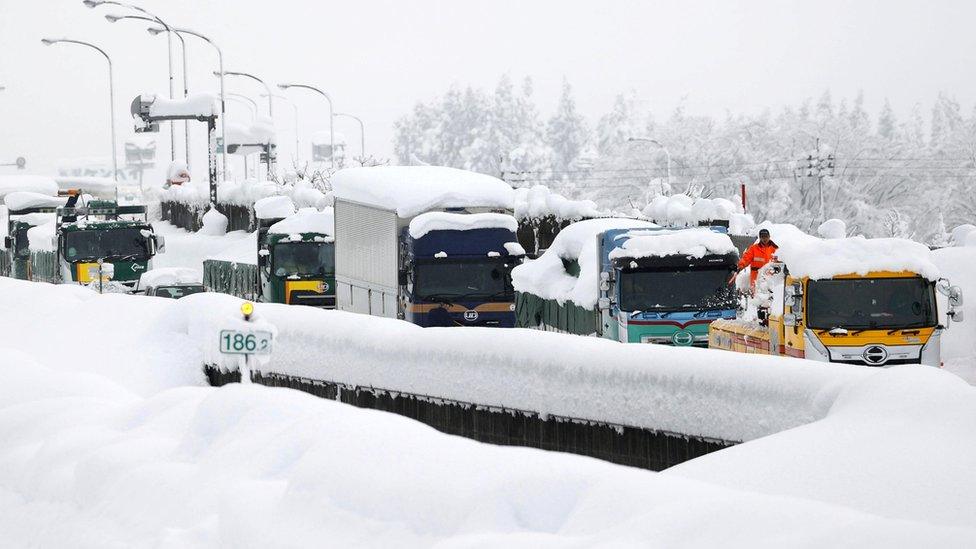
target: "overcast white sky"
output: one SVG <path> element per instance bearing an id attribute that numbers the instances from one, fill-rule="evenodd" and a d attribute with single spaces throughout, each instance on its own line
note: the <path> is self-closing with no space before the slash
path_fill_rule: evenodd
<path id="1" fill-rule="evenodd" d="M 131 0 L 178 26 L 190 27 L 210 36 L 224 49 L 226 69 L 252 72 L 272 82 L 299 81 L 319 86 L 332 94 L 338 110 L 354 113 L 366 120 L 368 150 L 389 157 L 392 123 L 415 103 L 442 93 L 453 83 L 491 88 L 504 72 L 518 80 L 529 74 L 535 79 L 537 99 L 545 111 L 553 107 L 564 75 L 575 85 L 579 107 L 592 121 L 607 110 L 618 92 L 633 89 L 660 118 L 684 99 L 688 112 L 721 115 L 725 110 L 754 112 L 819 95 L 827 87 L 838 97 L 851 97 L 863 88 L 872 114 L 887 96 L 899 113 L 907 113 L 917 101 L 928 107 L 939 90 L 948 90 L 968 109 L 976 98 L 976 80 L 972 68 L 976 53 L 976 2 L 832 1 L 577 1 L 357 0 L 353 2 L 297 0 Z M 149 36 L 140 22 L 107 23 L 101 15 L 125 11 L 107 6 L 89 10 L 78 0 L 0 0 L 0 84 L 8 88 L 0 94 L 0 159 L 25 154 L 35 170 L 52 169 L 58 158 L 108 155 L 107 80 L 104 60 L 91 51 L 66 45 L 43 47 L 40 37 L 68 37 L 96 42 L 114 56 L 120 141 L 132 132 L 127 105 L 138 92 L 166 92 L 165 38 Z M 205 44 L 193 41 L 190 50 L 190 91 L 215 91 L 216 58 Z M 303 135 L 326 127 L 325 102 L 313 95 L 289 91 L 301 107 Z M 250 81 L 228 80 L 228 89 L 256 97 L 260 89 Z M 341 120 L 336 127 L 355 141 L 358 127 Z M 278 107 L 279 125 L 291 129 L 290 109 Z M 236 104 L 229 116 L 246 116 Z M 202 155 L 202 138 L 194 138 Z"/>

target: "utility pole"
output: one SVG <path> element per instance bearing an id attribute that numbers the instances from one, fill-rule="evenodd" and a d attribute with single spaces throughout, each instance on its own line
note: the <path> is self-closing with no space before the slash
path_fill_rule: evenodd
<path id="1" fill-rule="evenodd" d="M 819 136 L 816 140 L 816 146 L 815 151 L 802 160 L 806 162 L 806 177 L 817 177 L 818 183 L 819 205 L 819 219 L 821 222 L 826 220 L 825 206 L 824 201 L 824 178 L 834 176 L 835 162 L 835 157 L 833 153 L 827 153 L 821 150 Z"/>

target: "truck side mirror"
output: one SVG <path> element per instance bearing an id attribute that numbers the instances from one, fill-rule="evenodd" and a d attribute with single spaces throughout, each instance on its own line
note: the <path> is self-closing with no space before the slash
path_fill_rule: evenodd
<path id="1" fill-rule="evenodd" d="M 951 312 L 950 317 L 954 322 L 960 322 L 964 321 L 964 311 L 962 310 L 956 310 Z"/>
<path id="2" fill-rule="evenodd" d="M 51 245 L 53 249 L 57 250 L 59 243 L 59 239 L 58 235 L 54 235 L 51 239 Z"/>
<path id="3" fill-rule="evenodd" d="M 408 272 L 405 268 L 398 271 L 398 285 L 402 286 L 406 286 L 408 283 Z"/>
<path id="4" fill-rule="evenodd" d="M 12 237 L 8 236 L 4 237 L 3 245 L 5 249 L 10 249 L 14 247 L 13 241 Z"/>
<path id="5" fill-rule="evenodd" d="M 160 235 L 154 235 L 155 241 L 156 243 L 157 253 L 165 253 L 165 240 L 164 236 Z"/>
<path id="6" fill-rule="evenodd" d="M 956 286 L 951 286 L 948 290 L 948 302 L 951 307 L 958 307 L 962 306 L 964 302 L 963 297 L 963 293 L 960 287 Z"/>

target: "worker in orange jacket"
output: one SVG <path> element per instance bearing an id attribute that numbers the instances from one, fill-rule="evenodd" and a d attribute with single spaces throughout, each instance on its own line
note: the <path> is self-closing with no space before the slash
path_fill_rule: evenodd
<path id="1" fill-rule="evenodd" d="M 759 232 L 759 241 L 748 248 L 742 256 L 738 264 L 738 271 L 731 276 L 729 283 L 733 284 L 737 274 L 747 267 L 751 268 L 750 277 L 750 283 L 754 289 L 759 270 L 765 265 L 772 260 L 778 247 L 771 239 L 768 229 L 761 229 Z"/>

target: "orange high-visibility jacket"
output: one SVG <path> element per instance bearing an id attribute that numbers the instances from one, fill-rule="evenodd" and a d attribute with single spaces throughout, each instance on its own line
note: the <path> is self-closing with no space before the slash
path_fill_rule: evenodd
<path id="1" fill-rule="evenodd" d="M 751 284 L 754 286 L 760 269 L 772 259 L 775 253 L 778 248 L 776 244 L 770 240 L 768 244 L 764 245 L 760 242 L 755 243 L 748 248 L 742 256 L 738 265 L 740 271 L 748 266 L 751 270 L 750 277 Z"/>

